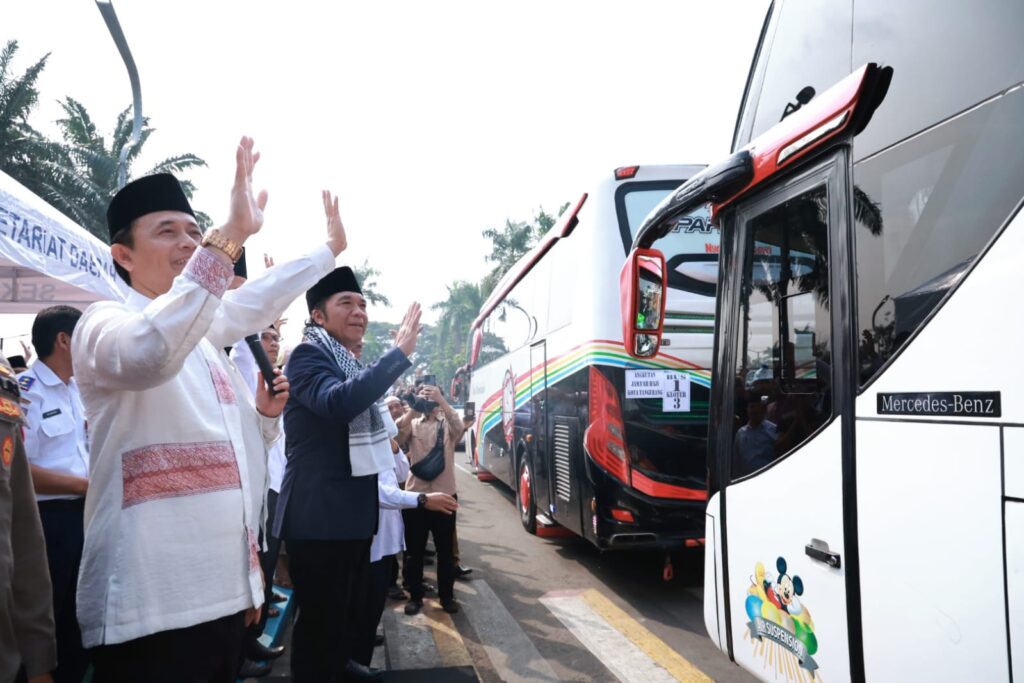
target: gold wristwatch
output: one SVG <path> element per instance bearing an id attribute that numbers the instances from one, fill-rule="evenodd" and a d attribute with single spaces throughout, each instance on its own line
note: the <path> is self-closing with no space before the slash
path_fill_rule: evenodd
<path id="1" fill-rule="evenodd" d="M 218 229 L 214 228 L 206 232 L 202 239 L 201 244 L 202 247 L 211 246 L 217 248 L 226 254 L 232 262 L 237 262 L 241 256 L 243 248 L 235 242 L 225 237 Z"/>

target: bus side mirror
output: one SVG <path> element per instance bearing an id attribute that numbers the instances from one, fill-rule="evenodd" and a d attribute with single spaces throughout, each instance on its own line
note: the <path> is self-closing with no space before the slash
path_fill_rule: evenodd
<path id="1" fill-rule="evenodd" d="M 660 347 L 663 328 L 667 275 L 664 255 L 658 250 L 637 248 L 631 252 L 620 273 L 620 305 L 623 328 L 623 340 L 627 352 L 637 358 L 649 358 L 656 355 Z"/>

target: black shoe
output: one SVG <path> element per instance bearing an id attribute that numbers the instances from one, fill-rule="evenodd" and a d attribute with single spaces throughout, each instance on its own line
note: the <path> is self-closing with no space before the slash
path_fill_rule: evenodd
<path id="1" fill-rule="evenodd" d="M 455 574 L 456 578 L 464 578 L 473 572 L 473 569 L 464 566 L 460 564 L 455 566 Z"/>
<path id="2" fill-rule="evenodd" d="M 449 600 L 442 600 L 441 603 L 442 609 L 446 612 L 450 614 L 454 614 L 459 612 L 460 608 L 458 604 L 454 598 Z"/>
<path id="3" fill-rule="evenodd" d="M 423 606 L 422 600 L 418 600 L 410 599 L 407 603 L 404 609 L 405 614 L 411 616 L 419 613 Z"/>
<path id="4" fill-rule="evenodd" d="M 345 666 L 344 677 L 344 681 L 374 681 L 383 679 L 383 672 L 379 669 L 366 666 L 358 663 L 350 659 Z"/>
<path id="5" fill-rule="evenodd" d="M 273 591 L 271 598 L 269 602 L 276 603 L 284 602 L 288 600 L 287 596 Z"/>
<path id="6" fill-rule="evenodd" d="M 375 637 L 374 644 L 374 648 L 383 646 L 385 642 L 385 636 L 382 634 L 376 634 Z"/>
<path id="7" fill-rule="evenodd" d="M 245 654 L 249 660 L 258 661 L 268 661 L 276 659 L 282 655 L 285 651 L 285 646 L 281 645 L 274 647 L 268 647 L 256 640 L 252 640 L 246 643 Z"/>
<path id="8" fill-rule="evenodd" d="M 422 584 L 422 591 L 425 593 L 433 593 L 437 591 L 436 586 L 435 586 L 425 581 Z"/>
<path id="9" fill-rule="evenodd" d="M 268 663 L 256 662 L 246 659 L 241 666 L 238 674 L 238 678 L 246 679 L 247 678 L 257 678 L 266 676 L 270 674 L 272 670 L 272 665 Z"/>
<path id="10" fill-rule="evenodd" d="M 436 551 L 431 549 L 425 549 L 424 552 L 424 556 L 433 558 L 432 557 L 436 556 Z"/>
<path id="11" fill-rule="evenodd" d="M 431 566 L 435 565 L 436 561 L 434 556 L 425 556 L 423 562 L 424 566 Z"/>
<path id="12" fill-rule="evenodd" d="M 394 585 L 389 591 L 388 595 L 389 599 L 398 601 L 405 600 L 409 597 L 408 596 L 405 591 L 398 587 Z"/>

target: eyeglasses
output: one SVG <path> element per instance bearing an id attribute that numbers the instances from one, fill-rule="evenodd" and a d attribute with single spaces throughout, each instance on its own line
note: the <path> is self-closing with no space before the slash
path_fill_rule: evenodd
<path id="1" fill-rule="evenodd" d="M 261 333 L 261 339 L 265 341 L 276 342 L 280 342 L 280 336 L 272 333 Z"/>

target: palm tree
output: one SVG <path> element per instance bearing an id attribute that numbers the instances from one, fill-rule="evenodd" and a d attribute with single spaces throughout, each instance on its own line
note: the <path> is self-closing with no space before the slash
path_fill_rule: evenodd
<path id="1" fill-rule="evenodd" d="M 118 115 L 109 145 L 97 129 L 84 105 L 73 98 L 67 97 L 61 103 L 65 116 L 56 122 L 61 132 L 63 143 L 59 144 L 59 154 L 52 154 L 40 164 L 52 180 L 52 187 L 42 194 L 50 203 L 104 241 L 109 239 L 106 223 L 106 209 L 111 197 L 117 192 L 121 150 L 131 137 L 132 129 L 131 106 Z M 206 161 L 193 154 L 187 153 L 166 158 L 139 176 L 168 172 L 178 176 L 186 195 L 191 198 L 195 188 L 191 181 L 180 178 L 181 174 L 197 167 L 206 166 Z M 132 165 L 138 158 L 146 142 L 155 129 L 149 126 L 149 118 L 143 118 L 143 126 L 138 144 L 131 149 L 125 161 L 128 179 L 133 178 Z M 197 211 L 196 217 L 201 227 L 206 228 L 212 223 L 205 213 Z"/>
<path id="2" fill-rule="evenodd" d="M 378 286 L 376 279 L 380 274 L 379 270 L 369 265 L 368 260 L 364 260 L 363 265 L 352 267 L 353 272 L 359 284 L 365 299 L 371 304 L 380 304 L 384 306 L 390 306 L 390 300 L 383 294 L 378 291 Z"/>
<path id="3" fill-rule="evenodd" d="M 50 158 L 54 151 L 51 144 L 28 124 L 28 117 L 38 101 L 36 82 L 46 64 L 49 54 L 45 55 L 21 74 L 17 75 L 12 70 L 12 61 L 18 49 L 18 42 L 10 39 L 0 53 L 0 169 L 34 191 L 38 189 L 45 178 L 36 162 L 41 159 Z"/>
<path id="4" fill-rule="evenodd" d="M 446 300 L 433 305 L 432 309 L 439 312 L 437 331 L 439 346 L 443 348 L 453 347 L 457 351 L 464 351 L 470 326 L 480 312 L 484 299 L 481 285 L 464 281 L 457 281 L 447 286 L 448 296 Z"/>

